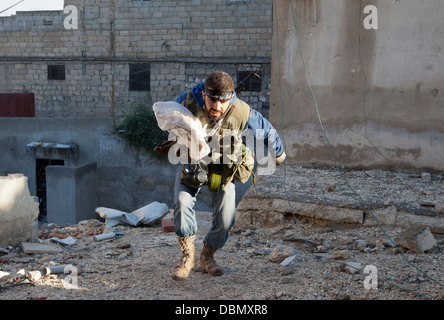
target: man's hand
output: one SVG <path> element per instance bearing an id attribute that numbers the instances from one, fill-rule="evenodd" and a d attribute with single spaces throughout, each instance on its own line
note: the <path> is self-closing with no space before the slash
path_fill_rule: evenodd
<path id="1" fill-rule="evenodd" d="M 276 158 L 276 166 L 279 166 L 280 165 L 285 161 L 286 157 L 286 153 L 284 152 L 282 152 L 282 154 Z"/>
<path id="2" fill-rule="evenodd" d="M 156 146 L 153 150 L 160 154 L 164 156 L 167 156 L 170 148 L 177 142 L 169 140 L 164 142 L 159 146 Z"/>

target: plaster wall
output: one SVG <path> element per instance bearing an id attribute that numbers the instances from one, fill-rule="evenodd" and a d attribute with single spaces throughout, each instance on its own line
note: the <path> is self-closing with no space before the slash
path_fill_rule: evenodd
<path id="1" fill-rule="evenodd" d="M 412 0 L 394 1 L 305 0 L 299 1 L 280 0 L 274 2 L 273 29 L 272 83 L 270 102 L 270 120 L 283 135 L 286 145 L 289 163 L 307 163 L 325 165 L 334 165 L 333 156 L 340 166 L 354 167 L 427 168 L 444 171 L 444 90 L 443 86 L 444 64 L 443 48 L 444 44 L 444 3 L 439 0 L 416 1 Z M 364 20 L 370 13 L 364 13 L 364 8 L 371 4 L 377 8 L 378 29 L 365 29 Z"/>

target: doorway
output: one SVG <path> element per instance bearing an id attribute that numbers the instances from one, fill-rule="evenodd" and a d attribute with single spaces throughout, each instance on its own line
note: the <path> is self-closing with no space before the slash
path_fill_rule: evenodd
<path id="1" fill-rule="evenodd" d="M 49 165 L 55 165 L 64 166 L 64 160 L 44 159 L 36 159 L 36 193 L 39 200 L 39 211 L 38 222 L 47 222 L 47 201 L 46 192 L 47 194 L 46 185 L 46 167 Z"/>

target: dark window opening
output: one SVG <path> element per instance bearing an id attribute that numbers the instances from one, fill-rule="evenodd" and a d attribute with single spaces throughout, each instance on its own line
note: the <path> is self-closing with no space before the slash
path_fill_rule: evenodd
<path id="1" fill-rule="evenodd" d="M 36 194 L 39 200 L 39 212 L 38 221 L 43 222 L 47 222 L 47 212 L 46 181 L 46 172 L 45 170 L 48 165 L 64 165 L 64 160 L 42 159 L 36 159 Z"/>
<path id="2" fill-rule="evenodd" d="M 48 65 L 48 80 L 65 80 L 65 65 Z"/>
<path id="3" fill-rule="evenodd" d="M 150 91 L 150 64 L 129 64 L 129 91 Z"/>
<path id="4" fill-rule="evenodd" d="M 237 74 L 237 78 L 238 86 L 242 82 L 244 82 L 244 91 L 261 91 L 261 80 L 254 76 L 250 77 L 247 81 L 245 81 L 251 73 L 250 71 L 238 71 Z"/>

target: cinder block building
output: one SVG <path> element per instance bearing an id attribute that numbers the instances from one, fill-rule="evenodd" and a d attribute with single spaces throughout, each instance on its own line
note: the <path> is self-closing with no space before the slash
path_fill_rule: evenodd
<path id="1" fill-rule="evenodd" d="M 62 199 L 75 199 L 69 206 L 89 213 L 72 213 L 72 217 L 94 215 L 94 206 L 105 206 L 131 211 L 152 201 L 164 202 L 170 205 L 172 200 L 170 192 L 174 179 L 174 170 L 169 163 L 160 161 L 131 148 L 115 132 L 116 121 L 131 104 L 140 101 L 150 105 L 157 101 L 171 100 L 205 79 L 208 73 L 216 69 L 223 70 L 231 74 L 237 84 L 251 71 L 259 70 L 261 79 L 253 78 L 246 86 L 240 97 L 268 117 L 271 70 L 272 34 L 272 0 L 203 0 L 169 1 L 102 0 L 98 1 L 68 0 L 64 3 L 65 11 L 47 11 L 21 12 L 9 17 L 0 17 L 0 170 L 3 174 L 22 173 L 27 176 L 31 195 L 37 195 L 46 208 L 61 211 L 69 204 Z M 66 182 L 66 187 L 47 190 L 48 186 L 56 186 L 53 180 Z M 88 207 L 80 195 L 96 194 L 86 200 L 92 204 Z M 49 166 L 63 166 L 65 170 L 45 170 Z M 47 197 L 61 201 L 54 204 L 45 204 Z M 56 221 L 73 222 L 68 219 Z"/>
<path id="2" fill-rule="evenodd" d="M 35 117 L 114 117 L 132 102 L 140 100 L 151 104 L 156 101 L 169 100 L 205 79 L 208 72 L 214 69 L 221 69 L 231 74 L 236 81 L 240 81 L 246 72 L 258 69 L 262 75 L 261 80 L 246 89 L 243 95 L 244 99 L 266 114 L 269 102 L 272 25 L 271 0 L 239 1 L 228 0 L 148 1 L 101 0 L 97 1 L 69 0 L 65 2 L 65 11 L 18 12 L 15 16 L 0 18 L 0 40 L 2 44 L 0 51 L 0 93 L 33 93 L 35 97 Z"/>

